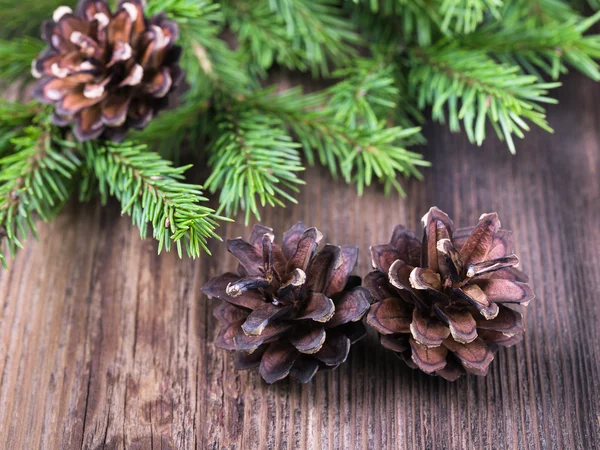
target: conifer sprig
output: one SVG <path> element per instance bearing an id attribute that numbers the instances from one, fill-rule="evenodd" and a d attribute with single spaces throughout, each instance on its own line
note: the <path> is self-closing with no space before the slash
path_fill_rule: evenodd
<path id="1" fill-rule="evenodd" d="M 68 199 L 74 187 L 74 179 L 81 163 L 72 144 L 62 139 L 56 128 L 50 125 L 47 112 L 41 111 L 33 120 L 33 124 L 22 129 L 10 142 L 14 150 L 0 159 L 0 261 L 6 268 L 6 258 L 4 254 L 6 250 L 13 256 L 18 248 L 23 248 L 22 243 L 30 233 L 37 237 L 34 219 L 35 214 L 47 222 L 54 217 Z"/>
<path id="2" fill-rule="evenodd" d="M 288 39 L 305 54 L 311 70 L 314 75 L 320 74 L 327 75 L 331 63 L 335 68 L 348 62 L 357 54 L 355 45 L 361 42 L 353 24 L 344 17 L 343 12 L 338 0 L 268 0 L 272 10 L 283 20 L 286 26 Z"/>
<path id="3" fill-rule="evenodd" d="M 441 42 L 441 45 L 412 49 L 409 54 L 412 68 L 409 74 L 409 83 L 414 95 L 418 98 L 420 109 L 431 104 L 433 120 L 445 123 L 447 114 L 449 127 L 453 131 L 459 131 L 461 120 L 471 142 L 481 145 L 486 135 L 486 122 L 491 123 L 499 138 L 504 139 L 512 153 L 516 151 L 512 135 L 522 138 L 529 129 L 527 120 L 548 131 L 552 131 L 546 120 L 545 114 L 541 104 L 557 102 L 553 99 L 547 96 L 548 90 L 557 87 L 561 83 L 541 83 L 535 75 L 524 75 L 519 72 L 519 67 L 499 64 L 490 59 L 484 52 L 477 50 L 465 50 L 452 43 Z"/>
<path id="4" fill-rule="evenodd" d="M 297 203 L 293 195 L 299 191 L 298 186 L 304 182 L 298 178 L 297 173 L 304 170 L 298 151 L 299 145 L 293 142 L 282 122 L 277 118 L 260 115 L 250 108 L 245 108 L 242 103 L 235 110 L 219 115 L 216 126 L 218 134 L 208 150 L 212 171 L 206 183 L 208 189 L 213 193 L 219 191 L 221 208 L 229 215 L 236 214 L 241 210 L 245 211 L 245 222 L 249 222 L 251 213 L 260 220 L 258 205 L 285 206 L 284 200 Z"/>
<path id="5" fill-rule="evenodd" d="M 495 21 L 485 25 L 475 32 L 462 38 L 461 47 L 482 50 L 500 62 L 523 68 L 525 72 L 536 75 L 540 78 L 547 76 L 555 80 L 568 71 L 567 66 L 571 66 L 596 81 L 600 81 L 600 71 L 597 61 L 600 57 L 600 35 L 584 35 L 592 26 L 600 20 L 600 11 L 585 20 L 573 12 L 559 21 L 546 21 L 540 22 L 529 16 L 528 10 L 513 6 L 505 9 L 502 21 Z"/>
<path id="6" fill-rule="evenodd" d="M 0 40 L 0 78 L 10 82 L 23 77 L 29 70 L 33 61 L 44 47 L 44 43 L 40 39 L 36 39 L 28 37 L 22 37 L 9 40 Z"/>
<path id="7" fill-rule="evenodd" d="M 402 187 L 397 180 L 399 174 L 421 177 L 417 167 L 429 165 L 419 153 L 407 151 L 405 146 L 420 140 L 419 128 L 387 127 L 384 122 L 373 118 L 372 106 L 365 107 L 372 112 L 365 117 L 358 117 L 356 111 L 347 119 L 335 114 L 349 110 L 341 105 L 343 100 L 335 97 L 336 85 L 329 90 L 313 94 L 302 94 L 301 88 L 295 88 L 272 96 L 266 91 L 247 100 L 260 113 L 278 118 L 286 123 L 300 143 L 310 164 L 314 163 L 316 158 L 327 167 L 334 176 L 341 173 L 346 182 L 355 184 L 360 193 L 376 179 L 388 190 L 393 186 L 398 192 L 403 193 Z M 335 98 L 332 109 L 330 99 L 333 92 Z M 367 125 L 370 119 L 372 127 Z"/>
<path id="8" fill-rule="evenodd" d="M 187 254 L 193 258 L 200 256 L 201 249 L 210 254 L 207 244 L 208 239 L 215 238 L 220 239 L 215 230 L 221 220 L 227 220 L 215 214 L 214 210 L 204 205 L 207 200 L 202 194 L 202 186 L 185 183 L 183 173 L 191 166 L 173 167 L 171 162 L 163 159 L 156 153 L 147 150 L 146 146 L 127 142 L 120 144 L 105 142 L 87 143 L 81 145 L 86 165 L 98 181 L 98 190 L 105 204 L 109 195 L 117 197 L 122 206 L 122 214 L 130 215 L 134 224 L 138 227 L 142 238 L 146 237 L 148 224 L 151 225 L 153 237 L 159 242 L 158 253 L 163 249 L 169 251 L 174 243 L 181 258 L 184 247 Z"/>
<path id="9" fill-rule="evenodd" d="M 255 73 L 261 77 L 266 77 L 268 69 L 277 64 L 292 70 L 307 70 L 313 63 L 308 60 L 306 50 L 294 42 L 294 37 L 290 35 L 289 29 L 282 17 L 274 12 L 268 0 L 259 0 L 252 4 L 233 1 L 227 1 L 223 3 L 223 12 L 227 21 L 239 41 L 240 48 L 239 50 L 245 64 L 251 72 Z"/>

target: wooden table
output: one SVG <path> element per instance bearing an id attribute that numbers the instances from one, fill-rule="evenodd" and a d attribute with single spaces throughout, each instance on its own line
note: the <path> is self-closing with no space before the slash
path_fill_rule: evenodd
<path id="1" fill-rule="evenodd" d="M 281 232 L 300 218 L 320 228 L 328 242 L 360 245 L 361 253 L 357 274 L 369 271 L 368 245 L 386 242 L 394 224 L 400 222 L 415 228 L 431 204 L 446 209 L 460 226 L 474 224 L 481 212 L 498 211 L 504 226 L 515 231 L 517 250 L 538 296 L 526 312 L 527 332 L 523 343 L 498 353 L 487 378 L 467 377 L 451 383 L 413 371 L 378 345 L 374 332 L 354 347 L 347 362 L 332 373 L 320 374 L 307 386 L 289 380 L 269 387 L 254 373 L 234 373 L 230 354 L 211 345 L 215 334 L 214 304 L 199 292 L 206 279 L 235 265 L 224 244 L 212 242 L 213 258 L 178 260 L 174 254 L 156 255 L 156 242 L 141 239 L 127 217 L 120 217 L 118 205 L 72 204 L 50 225 L 40 225 L 40 242 L 29 241 L 8 270 L 0 273 L 0 447 L 8 449 L 307 449 L 401 448 L 412 449 L 591 449 L 600 447 L 600 136 L 600 88 L 576 74 L 559 91 L 560 106 L 551 107 L 549 116 L 555 135 L 535 130 L 518 143 L 518 154 L 512 157 L 503 144 L 491 138 L 482 149 L 469 145 L 464 135 L 453 135 L 440 126 L 428 126 L 425 156 L 433 163 L 423 182 L 407 182 L 407 198 L 387 197 L 375 187 L 358 199 L 353 188 L 332 179 L 323 169 L 309 169 L 298 206 L 265 211 L 263 220 Z M 222 236 L 247 235 L 249 230 L 239 223 L 221 228 Z"/>

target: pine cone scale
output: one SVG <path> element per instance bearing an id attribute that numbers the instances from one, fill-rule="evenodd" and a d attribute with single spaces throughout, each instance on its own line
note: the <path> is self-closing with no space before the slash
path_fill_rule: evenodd
<path id="1" fill-rule="evenodd" d="M 284 341 L 280 341 L 272 344 L 268 347 L 262 356 L 260 364 L 259 373 L 267 383 L 273 383 L 282 379 L 288 376 L 294 364 L 300 353 L 288 342 Z"/>
<path id="2" fill-rule="evenodd" d="M 329 367 L 336 367 L 346 360 L 350 350 L 351 344 L 351 340 L 346 335 L 332 330 L 326 331 L 326 339 L 321 348 L 314 356 Z"/>
<path id="3" fill-rule="evenodd" d="M 431 373 L 442 369 L 446 366 L 446 362 L 448 351 L 446 347 L 441 345 L 433 347 L 427 346 L 418 342 L 414 338 L 410 337 L 409 340 L 410 347 L 412 351 L 412 360 L 419 368 L 425 372 Z"/>
<path id="4" fill-rule="evenodd" d="M 334 315 L 326 323 L 326 328 L 333 328 L 348 323 L 360 321 L 370 308 L 370 304 L 372 297 L 367 289 L 359 286 L 351 290 L 338 295 L 337 302 L 336 300 Z"/>
<path id="5" fill-rule="evenodd" d="M 340 249 L 341 254 L 338 261 L 336 261 L 335 265 L 332 269 L 329 279 L 326 283 L 328 287 L 325 294 L 330 296 L 343 290 L 348 280 L 348 275 L 356 265 L 358 261 L 358 247 L 354 246 L 341 246 Z"/>
<path id="6" fill-rule="evenodd" d="M 332 318 L 336 311 L 335 305 L 331 299 L 323 294 L 316 292 L 310 293 L 304 306 L 294 320 L 301 320 L 310 319 L 314 321 L 323 323 L 327 322 Z"/>
<path id="7" fill-rule="evenodd" d="M 376 301 L 372 306 L 367 317 L 367 323 L 373 327 L 383 335 L 392 335 L 400 333 L 409 333 L 412 320 L 412 315 L 409 309 L 392 297 L 388 297 L 380 301 Z"/>
<path id="8" fill-rule="evenodd" d="M 518 303 L 526 305 L 535 297 L 535 295 L 530 285 L 524 282 L 502 279 L 480 279 L 472 281 L 484 294 L 488 300 L 493 302 L 496 301 L 504 303 Z"/>
<path id="9" fill-rule="evenodd" d="M 439 346 L 447 339 L 450 334 L 450 329 L 440 320 L 434 315 L 430 315 L 425 312 L 417 308 L 413 309 L 413 315 L 410 327 L 412 337 L 418 342 L 429 347 L 435 347 Z"/>
<path id="10" fill-rule="evenodd" d="M 479 223 L 471 233 L 460 250 L 460 256 L 464 267 L 481 262 L 488 259 L 488 254 L 492 247 L 495 236 L 500 228 L 500 222 L 496 213 L 486 214 L 481 216 Z"/>
<path id="11" fill-rule="evenodd" d="M 449 306 L 435 305 L 434 309 L 439 318 L 447 325 L 454 340 L 460 343 L 466 344 L 471 342 L 477 338 L 477 322 L 469 312 L 458 309 L 452 311 Z"/>
<path id="12" fill-rule="evenodd" d="M 307 279 L 306 288 L 311 291 L 316 292 L 325 292 L 327 289 L 332 278 L 333 272 L 335 268 L 341 265 L 342 252 L 340 247 L 335 245 L 327 244 L 322 250 L 311 259 L 307 269 Z"/>
<path id="13" fill-rule="evenodd" d="M 313 354 L 319 351 L 322 347 L 326 338 L 326 333 L 325 328 L 321 323 L 316 323 L 299 330 L 291 335 L 289 341 L 299 352 L 307 354 Z"/>
<path id="14" fill-rule="evenodd" d="M 309 228 L 302 233 L 297 242 L 297 249 L 293 256 L 287 261 L 286 271 L 291 272 L 295 269 L 299 269 L 306 272 L 310 261 L 318 245 L 320 239 L 317 230 L 314 228 Z"/>

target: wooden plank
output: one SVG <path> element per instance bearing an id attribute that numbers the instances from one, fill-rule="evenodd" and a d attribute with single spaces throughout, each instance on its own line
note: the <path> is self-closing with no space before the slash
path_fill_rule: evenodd
<path id="1" fill-rule="evenodd" d="M 214 304 L 201 295 L 200 287 L 213 275 L 235 266 L 223 243 L 210 244 L 215 257 L 180 261 L 172 254 L 157 256 L 155 242 L 141 240 L 127 217 L 121 219 L 117 205 L 73 204 L 50 225 L 40 225 L 40 242 L 29 241 L 8 270 L 0 273 L 0 441 L 8 449 L 222 449 L 352 449 L 357 448 L 454 449 L 468 448 L 511 449 L 594 449 L 600 441 L 600 251 L 600 210 L 599 91 L 594 83 L 573 75 L 558 93 L 562 104 L 549 110 L 555 136 L 534 129 L 512 157 L 501 143 L 491 140 L 481 149 L 469 145 L 463 135 L 453 135 L 440 126 L 429 126 L 426 157 L 434 163 L 423 182 L 409 181 L 406 199 L 384 196 L 379 188 L 369 189 L 363 197 L 321 169 L 309 169 L 298 206 L 264 211 L 264 221 L 281 232 L 299 219 L 317 226 L 330 242 L 361 245 L 358 274 L 369 271 L 368 245 L 385 242 L 394 224 L 401 222 L 415 228 L 429 205 L 439 205 L 461 225 L 473 224 L 482 212 L 498 211 L 504 226 L 515 231 L 517 251 L 538 295 L 525 314 L 528 330 L 524 343 L 498 353 L 487 378 L 466 377 L 453 384 L 415 372 L 378 346 L 374 332 L 354 347 L 347 363 L 332 373 L 320 374 L 307 386 L 290 381 L 267 387 L 255 372 L 234 373 L 230 355 L 211 346 L 216 324 L 211 314 Z M 249 230 L 240 223 L 224 226 L 222 236 L 247 235 Z"/>

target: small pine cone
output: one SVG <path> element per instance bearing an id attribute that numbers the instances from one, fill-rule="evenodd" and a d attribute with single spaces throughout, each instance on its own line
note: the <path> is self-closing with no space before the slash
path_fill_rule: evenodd
<path id="1" fill-rule="evenodd" d="M 112 14 L 105 0 L 81 0 L 75 13 L 69 7 L 63 6 L 56 9 L 51 20 L 45 22 L 42 27 L 42 37 L 49 45 L 32 63 L 32 75 L 40 79 L 34 91 L 35 98 L 45 104 L 55 104 L 54 123 L 60 126 L 74 124 L 74 134 L 80 142 L 101 137 L 118 141 L 123 139 L 130 128 L 143 129 L 158 112 L 169 105 L 169 96 L 182 81 L 183 73 L 178 63 L 182 49 L 174 43 L 178 36 L 178 25 L 160 14 L 148 19 L 144 16 L 143 0 L 121 0 L 116 12 Z"/>
<path id="2" fill-rule="evenodd" d="M 519 260 L 513 253 L 512 233 L 502 229 L 496 213 L 482 214 L 476 227 L 455 230 L 452 222 L 446 214 L 434 206 L 423 218 L 424 234 L 422 242 L 402 226 L 395 227 L 389 244 L 371 246 L 372 263 L 376 270 L 367 275 L 363 281 L 375 298 L 366 322 L 381 334 L 381 345 L 395 352 L 412 367 L 454 381 L 464 372 L 485 376 L 497 346 L 509 346 L 521 341 L 524 329 L 521 314 L 508 305 L 527 305 L 535 297 L 525 275 L 515 268 Z"/>
<path id="3" fill-rule="evenodd" d="M 346 360 L 351 344 L 364 336 L 365 329 L 361 319 L 369 308 L 372 297 L 367 289 L 360 286 L 360 277 L 349 276 L 358 259 L 358 248 L 354 246 L 339 246 L 328 244 L 315 254 L 318 244 L 323 235 L 314 227 L 308 228 L 300 221 L 284 233 L 281 247 L 275 243 L 273 229 L 260 225 L 255 225 L 248 242 L 240 238 L 228 240 L 228 249 L 239 261 L 237 274 L 229 273 L 213 278 L 202 289 L 205 294 L 223 301 L 213 313 L 222 326 L 214 344 L 221 348 L 236 351 L 235 366 L 239 370 L 257 367 L 263 379 L 269 384 L 290 375 L 301 382 L 309 382 L 319 369 L 334 369 Z"/>

